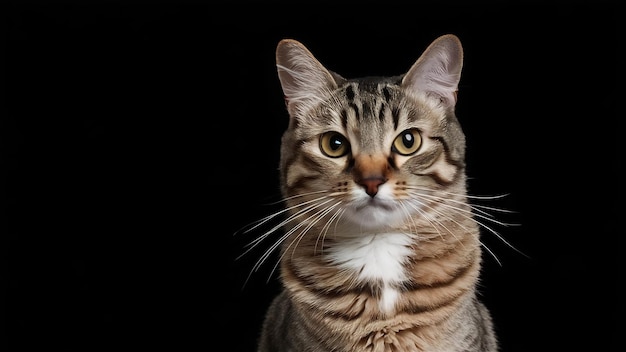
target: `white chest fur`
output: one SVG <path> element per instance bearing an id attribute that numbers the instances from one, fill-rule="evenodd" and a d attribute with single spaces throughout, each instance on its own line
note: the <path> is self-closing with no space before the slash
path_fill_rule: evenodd
<path id="1" fill-rule="evenodd" d="M 398 293 L 394 284 L 406 280 L 406 274 L 403 266 L 411 252 L 410 247 L 411 239 L 404 233 L 380 233 L 378 234 L 361 234 L 344 238 L 331 248 L 329 254 L 335 265 L 344 270 L 352 270 L 359 273 L 359 280 L 366 281 L 379 280 L 383 281 L 383 288 L 379 303 L 381 311 L 391 313 L 394 308 Z"/>

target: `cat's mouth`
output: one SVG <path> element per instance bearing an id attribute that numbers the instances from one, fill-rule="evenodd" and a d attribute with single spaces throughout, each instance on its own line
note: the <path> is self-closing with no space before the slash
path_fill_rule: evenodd
<path id="1" fill-rule="evenodd" d="M 370 198 L 368 199 L 363 199 L 352 204 L 344 214 L 344 218 L 355 224 L 358 224 L 360 228 L 377 229 L 388 228 L 388 227 L 397 225 L 403 221 L 405 213 L 401 211 L 398 211 L 398 207 L 392 201 L 375 198 Z"/>
<path id="2" fill-rule="evenodd" d="M 371 210 L 372 208 L 376 209 L 380 209 L 389 211 L 393 210 L 393 206 L 388 201 L 384 201 L 376 198 L 369 198 L 368 200 L 361 203 L 355 206 L 356 211 L 358 212 L 368 209 L 366 210 Z"/>

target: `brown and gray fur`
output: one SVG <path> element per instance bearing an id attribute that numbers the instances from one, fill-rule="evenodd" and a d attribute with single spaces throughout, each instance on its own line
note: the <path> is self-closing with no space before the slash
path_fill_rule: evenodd
<path id="1" fill-rule="evenodd" d="M 477 285 L 481 268 L 481 247 L 478 222 L 466 192 L 465 157 L 465 137 L 455 114 L 455 109 L 463 59 L 462 45 L 455 35 L 445 35 L 436 39 L 405 74 L 393 77 L 371 77 L 360 79 L 346 79 L 327 69 L 298 41 L 286 39 L 279 42 L 276 53 L 278 73 L 291 122 L 282 139 L 280 168 L 282 191 L 286 208 L 280 239 L 280 276 L 284 289 L 269 307 L 259 341 L 258 352 L 304 351 L 429 351 L 498 351 L 497 341 L 489 312 L 478 298 Z"/>

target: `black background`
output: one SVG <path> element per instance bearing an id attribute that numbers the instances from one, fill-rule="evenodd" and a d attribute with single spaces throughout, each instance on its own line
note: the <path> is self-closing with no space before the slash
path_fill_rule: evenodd
<path id="1" fill-rule="evenodd" d="M 4 316 L 7 349 L 144 349 L 252 351 L 264 311 L 278 289 L 272 256 L 246 283 L 246 277 L 268 244 L 236 260 L 256 233 L 234 235 L 241 227 L 276 210 L 278 191 L 277 168 L 280 136 L 288 123 L 274 64 L 274 49 L 281 37 L 302 40 L 323 64 L 347 77 L 404 73 L 432 40 L 446 32 L 459 35 L 466 54 L 456 111 L 467 135 L 469 190 L 475 195 L 509 195 L 484 204 L 516 211 L 498 217 L 522 226 L 492 226 L 525 257 L 486 231 L 482 239 L 500 260 L 486 254 L 480 292 L 493 314 L 503 351 L 617 350 L 618 323 L 624 313 L 620 254 L 624 249 L 616 205 L 623 190 L 623 156 L 617 156 L 622 124 L 617 121 L 617 52 L 624 39 L 618 37 L 618 22 L 623 20 L 615 2 L 428 2 L 360 2 L 347 5 L 327 1 L 265 4 L 199 1 L 10 1 L 5 3 L 5 102 L 2 114 L 2 168 L 4 172 L 6 288 Z"/>

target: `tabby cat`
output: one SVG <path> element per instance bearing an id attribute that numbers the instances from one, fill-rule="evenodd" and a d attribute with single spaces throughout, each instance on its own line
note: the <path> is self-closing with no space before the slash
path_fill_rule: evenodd
<path id="1" fill-rule="evenodd" d="M 269 306 L 258 344 L 258 352 L 353 351 L 498 351 L 498 345 L 489 311 L 478 299 L 477 285 L 481 268 L 481 246 L 476 212 L 467 199 L 465 168 L 465 138 L 454 112 L 463 62 L 463 49 L 456 35 L 448 34 L 434 40 L 404 75 L 347 79 L 325 68 L 300 41 L 289 39 L 279 41 L 276 52 L 277 69 L 289 116 L 289 125 L 282 138 L 280 172 L 285 218 L 279 225 L 284 231 L 276 245 L 280 245 L 280 276 L 284 289 Z"/>

